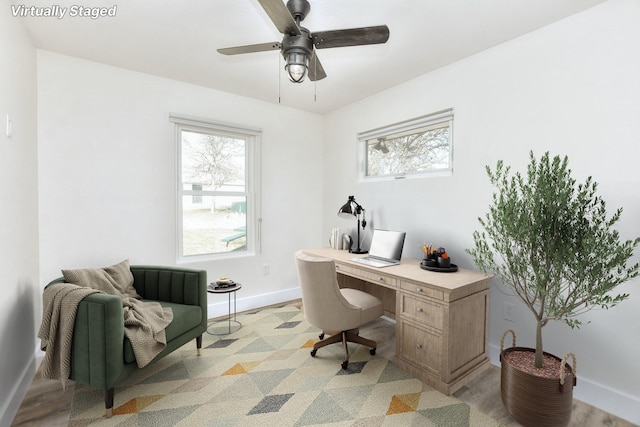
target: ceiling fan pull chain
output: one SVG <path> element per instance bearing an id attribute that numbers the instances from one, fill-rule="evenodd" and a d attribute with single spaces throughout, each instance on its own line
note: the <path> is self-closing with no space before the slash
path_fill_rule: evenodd
<path id="1" fill-rule="evenodd" d="M 278 55 L 279 59 L 278 64 L 278 104 L 282 103 L 281 102 L 281 68 L 282 60 L 281 55 Z"/>

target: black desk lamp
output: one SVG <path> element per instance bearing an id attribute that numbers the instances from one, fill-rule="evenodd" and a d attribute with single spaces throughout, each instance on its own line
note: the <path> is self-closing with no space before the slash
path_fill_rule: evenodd
<path id="1" fill-rule="evenodd" d="M 349 249 L 351 253 L 358 254 L 365 254 L 369 251 L 362 250 L 360 247 L 360 225 L 362 225 L 363 231 L 366 225 L 365 213 L 365 209 L 360 205 L 356 202 L 354 196 L 349 196 L 348 202 L 341 207 L 338 212 L 338 216 L 348 219 L 353 219 L 353 217 L 357 217 L 357 248 L 354 250 Z M 362 222 L 359 218 L 362 213 Z"/>

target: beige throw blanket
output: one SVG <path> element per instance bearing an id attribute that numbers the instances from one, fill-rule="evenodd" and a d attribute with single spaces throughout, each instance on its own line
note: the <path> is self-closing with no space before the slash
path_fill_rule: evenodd
<path id="1" fill-rule="evenodd" d="M 41 377 L 52 379 L 60 379 L 64 388 L 70 373 L 70 355 L 76 314 L 78 305 L 82 299 L 89 295 L 100 291 L 67 283 L 46 288 L 43 294 L 43 317 L 38 336 L 41 340 L 41 350 L 45 351 L 45 355 L 41 365 Z"/>
<path id="2" fill-rule="evenodd" d="M 142 301 L 129 297 L 122 296 L 123 305 L 125 334 L 131 343 L 138 367 L 144 367 L 154 359 L 166 346 L 166 341 L 165 328 L 170 324 L 173 319 L 173 311 L 169 308 L 164 308 L 157 302 Z"/>
<path id="3" fill-rule="evenodd" d="M 158 302 L 142 301 L 133 286 L 133 276 L 130 270 L 128 259 L 116 265 L 101 269 L 62 270 L 66 281 L 85 288 L 91 288 L 86 295 L 99 291 L 121 297 L 123 308 L 125 335 L 131 343 L 138 367 L 144 367 L 166 347 L 166 340 L 165 329 L 173 319 L 173 311 L 169 308 L 163 308 Z M 44 324 L 44 319 L 50 316 L 48 311 L 55 311 L 55 306 L 68 307 L 74 305 L 73 314 L 74 319 L 70 324 L 70 328 L 65 327 L 63 335 L 59 337 L 49 331 L 47 342 L 56 339 L 62 342 L 68 341 L 68 346 L 52 346 L 60 354 L 49 356 L 54 360 L 60 360 L 62 364 L 70 364 L 70 346 L 75 318 L 75 311 L 81 299 L 71 298 L 68 303 L 60 301 L 54 298 L 50 307 L 45 303 L 43 308 L 48 312 L 43 312 L 43 324 L 41 328 L 51 328 L 52 320 Z M 43 368 L 43 377 L 64 380 L 68 378 L 69 372 L 47 369 L 51 376 L 45 376 Z M 50 298 L 47 294 L 47 288 L 43 297 L 46 300 Z M 57 288 L 62 285 L 57 285 L 49 288 Z M 63 323 L 69 323 L 66 317 Z M 52 376 L 58 374 L 67 376 Z"/>

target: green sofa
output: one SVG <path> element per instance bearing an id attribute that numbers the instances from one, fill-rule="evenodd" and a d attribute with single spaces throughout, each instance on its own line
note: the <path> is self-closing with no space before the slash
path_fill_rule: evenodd
<path id="1" fill-rule="evenodd" d="M 71 370 L 70 379 L 103 390 L 105 394 L 106 417 L 112 416 L 115 386 L 139 369 L 130 343 L 124 333 L 124 318 L 121 297 L 104 293 L 97 293 L 88 296 L 81 301 L 76 315 L 71 352 Z M 207 330 L 207 271 L 173 267 L 149 266 L 132 266 L 130 268 L 134 278 L 134 287 L 143 300 L 153 300 L 173 310 L 173 321 L 165 328 L 167 344 L 163 351 L 154 358 L 152 363 L 181 347 L 190 340 L 195 339 L 198 356 L 202 345 L 202 334 Z M 65 281 L 63 276 L 50 282 L 47 286 L 54 286 Z"/>

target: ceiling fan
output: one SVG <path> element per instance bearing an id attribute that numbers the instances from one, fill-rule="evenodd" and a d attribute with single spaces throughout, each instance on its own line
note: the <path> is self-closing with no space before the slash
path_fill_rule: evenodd
<path id="1" fill-rule="evenodd" d="M 284 36 L 281 42 L 275 42 L 224 48 L 216 50 L 221 54 L 232 55 L 274 50 L 280 50 L 287 63 L 285 67 L 292 82 L 301 83 L 307 74 L 312 82 L 325 78 L 326 74 L 315 52 L 317 49 L 385 43 L 389 37 L 389 30 L 386 25 L 339 30 L 323 31 L 313 33 L 300 25 L 311 9 L 308 0 L 288 0 L 286 8 L 282 0 L 257 0 L 277 28 Z"/>

